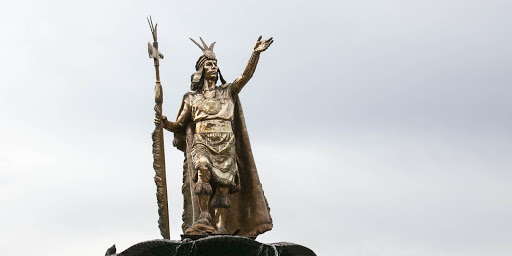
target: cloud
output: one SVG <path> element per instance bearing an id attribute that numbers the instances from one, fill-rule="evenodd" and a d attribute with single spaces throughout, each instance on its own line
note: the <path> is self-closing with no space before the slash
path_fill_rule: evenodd
<path id="1" fill-rule="evenodd" d="M 264 242 L 288 241 L 307 245 L 320 255 L 509 255 L 512 224 L 509 217 L 512 213 L 510 176 L 512 147 L 510 88 L 511 44 L 509 8 L 511 4 L 501 1 L 416 1 L 360 2 L 263 1 L 253 4 L 230 1 L 204 2 L 103 2 L 28 1 L 11 3 L 0 16 L 3 26 L 0 68 L 4 71 L 0 79 L 0 202 L 3 212 L 0 248 L 7 255 L 17 254 L 22 247 L 25 254 L 101 254 L 114 243 L 122 250 L 138 242 L 159 237 L 152 163 L 150 134 L 153 128 L 154 69 L 145 49 L 151 37 L 145 19 L 150 14 L 159 25 L 160 49 L 165 56 L 160 65 L 164 91 L 164 114 L 174 118 L 200 53 L 187 37 L 218 41 L 215 48 L 224 77 L 231 82 L 242 72 L 257 36 L 274 37 L 275 43 L 262 55 L 257 71 L 241 95 L 255 157 L 274 221 L 274 230 L 259 237 Z M 182 201 L 180 188 L 182 155 L 171 146 L 171 134 L 166 133 L 166 155 L 171 214 L 171 237 L 177 239 L 180 232 Z"/>

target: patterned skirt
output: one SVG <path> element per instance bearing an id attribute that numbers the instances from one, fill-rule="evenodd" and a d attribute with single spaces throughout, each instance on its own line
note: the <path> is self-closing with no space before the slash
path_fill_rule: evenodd
<path id="1" fill-rule="evenodd" d="M 207 166 L 210 171 L 212 180 L 210 180 L 213 184 L 231 187 L 236 186 L 236 177 L 238 174 L 238 168 L 236 162 L 235 138 L 233 133 L 223 132 L 214 132 L 212 133 L 198 133 L 194 134 L 194 139 L 192 151 L 191 150 L 192 161 L 196 170 L 202 165 Z"/>

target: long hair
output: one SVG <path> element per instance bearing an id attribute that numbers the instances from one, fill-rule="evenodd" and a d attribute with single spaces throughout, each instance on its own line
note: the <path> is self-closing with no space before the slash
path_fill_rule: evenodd
<path id="1" fill-rule="evenodd" d="M 196 76 L 196 73 L 193 73 L 191 76 L 191 88 L 189 88 L 193 91 L 199 92 L 203 89 L 204 85 L 204 78 L 202 73 L 199 81 L 195 82 L 194 81 L 194 76 Z M 203 74 L 204 72 L 201 68 L 202 72 Z"/>

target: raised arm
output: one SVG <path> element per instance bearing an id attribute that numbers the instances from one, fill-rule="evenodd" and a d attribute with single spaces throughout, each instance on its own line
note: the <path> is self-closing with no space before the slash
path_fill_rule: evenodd
<path id="1" fill-rule="evenodd" d="M 259 58 L 260 53 L 266 50 L 273 42 L 273 38 L 269 38 L 268 40 L 261 41 L 262 36 L 260 36 L 255 44 L 253 52 L 245 69 L 241 75 L 232 83 L 232 94 L 238 94 L 247 83 L 253 75 L 255 71 Z"/>

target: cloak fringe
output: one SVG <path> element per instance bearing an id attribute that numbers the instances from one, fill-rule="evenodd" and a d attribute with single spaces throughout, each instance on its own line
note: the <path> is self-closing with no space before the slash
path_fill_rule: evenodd
<path id="1" fill-rule="evenodd" d="M 273 225 L 271 224 L 263 224 L 252 230 L 247 233 L 247 236 L 257 236 L 272 229 L 273 227 Z"/>

